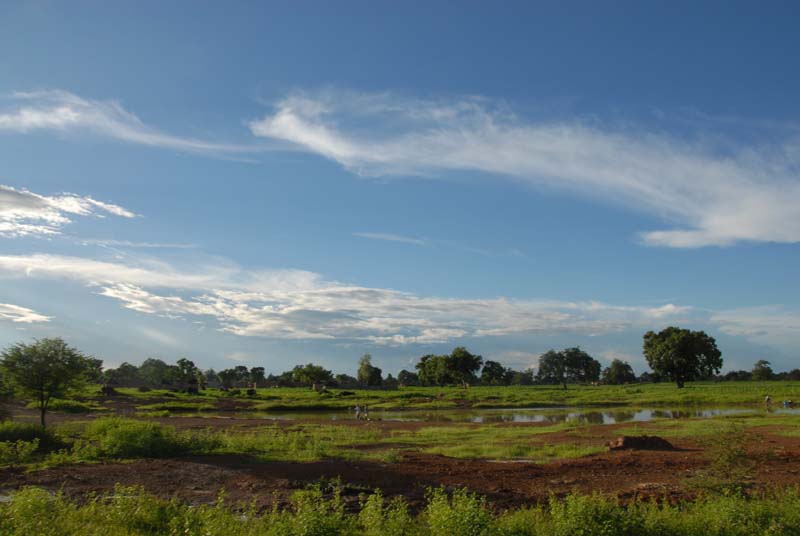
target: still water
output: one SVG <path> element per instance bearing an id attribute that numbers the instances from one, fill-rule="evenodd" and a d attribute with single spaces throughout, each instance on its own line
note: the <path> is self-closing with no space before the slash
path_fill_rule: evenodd
<path id="1" fill-rule="evenodd" d="M 555 424 L 567 421 L 590 424 L 609 424 L 631 422 L 644 422 L 656 419 L 673 419 L 706 418 L 725 415 L 764 413 L 764 409 L 734 407 L 716 408 L 646 409 L 616 408 L 530 408 L 451 410 L 427 410 L 423 411 L 411 410 L 369 410 L 371 420 L 396 421 L 485 423 L 548 423 Z M 245 416 L 272 420 L 355 420 L 355 411 L 317 411 L 313 412 L 248 413 Z M 800 408 L 771 410 L 770 414 L 800 414 Z"/>

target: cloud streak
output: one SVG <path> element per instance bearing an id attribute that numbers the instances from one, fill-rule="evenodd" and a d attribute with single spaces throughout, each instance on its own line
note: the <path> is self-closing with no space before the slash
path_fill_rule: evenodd
<path id="1" fill-rule="evenodd" d="M 0 110 L 0 132 L 5 131 L 25 134 L 40 131 L 50 131 L 63 134 L 74 133 L 86 133 L 140 145 L 165 148 L 186 152 L 233 155 L 259 152 L 266 149 L 262 146 L 258 147 L 249 145 L 222 143 L 165 133 L 145 123 L 133 113 L 127 110 L 118 102 L 86 99 L 61 89 L 30 92 L 16 92 L 6 99 L 7 105 Z"/>
<path id="2" fill-rule="evenodd" d="M 0 303 L 0 320 L 7 320 L 16 323 L 23 323 L 27 324 L 32 323 L 41 323 L 50 321 L 52 317 L 45 316 L 38 313 L 31 309 L 12 304 L 4 303 Z"/>
<path id="3" fill-rule="evenodd" d="M 103 217 L 108 214 L 126 218 L 135 218 L 136 214 L 118 205 L 99 201 L 87 196 L 80 196 L 73 194 L 65 194 L 47 197 L 25 190 L 19 190 L 9 186 L 0 185 L 0 236 L 9 237 L 32 236 L 50 236 L 60 234 L 61 228 L 71 222 L 70 216 L 88 216 Z"/>
<path id="4" fill-rule="evenodd" d="M 319 274 L 295 270 L 248 271 L 231 264 L 201 266 L 192 271 L 180 270 L 166 263 L 151 259 L 132 266 L 118 262 L 52 255 L 6 256 L 0 256 L 0 273 L 8 277 L 37 277 L 67 279 L 92 286 L 98 294 L 119 301 L 124 307 L 141 313 L 173 317 L 213 319 L 220 330 L 238 335 L 301 340 L 330 339 L 367 341 L 375 344 L 396 345 L 444 343 L 466 337 L 495 337 L 521 334 L 563 332 L 597 335 L 658 324 L 690 314 L 691 308 L 669 304 L 659 307 L 620 306 L 596 302 L 572 302 L 552 300 L 517 300 L 504 298 L 466 299 L 425 296 L 389 289 L 365 287 L 324 280 Z"/>
<path id="5" fill-rule="evenodd" d="M 427 240 L 400 235 L 387 233 L 361 232 L 357 232 L 352 234 L 358 237 L 382 241 L 395 242 L 421 246 L 427 246 L 430 244 Z"/>
<path id="6" fill-rule="evenodd" d="M 616 129 L 566 121 L 533 122 L 521 119 L 505 108 L 485 99 L 472 98 L 444 101 L 402 99 L 390 94 L 371 95 L 330 92 L 293 94 L 276 104 L 274 113 L 249 124 L 254 135 L 292 143 L 302 149 L 332 159 L 353 172 L 369 176 L 402 175 L 430 175 L 458 171 L 479 171 L 525 183 L 602 198 L 657 215 L 676 227 L 640 233 L 642 241 L 650 245 L 686 248 L 729 245 L 742 241 L 796 243 L 800 238 L 800 143 L 791 139 L 781 146 L 741 147 L 726 153 L 702 143 L 689 143 L 666 135 L 631 129 Z"/>

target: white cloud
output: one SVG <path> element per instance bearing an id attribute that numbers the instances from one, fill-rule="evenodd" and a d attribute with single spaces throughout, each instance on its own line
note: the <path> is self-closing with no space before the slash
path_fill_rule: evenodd
<path id="1" fill-rule="evenodd" d="M 8 320 L 17 323 L 36 323 L 47 322 L 52 318 L 40 314 L 30 309 L 16 305 L 4 303 L 0 303 L 0 320 Z"/>
<path id="2" fill-rule="evenodd" d="M 352 234 L 358 237 L 381 241 L 398 242 L 414 245 L 425 246 L 430 245 L 427 240 L 394 234 L 386 233 L 362 232 L 357 232 Z"/>
<path id="3" fill-rule="evenodd" d="M 88 196 L 80 196 L 73 194 L 64 194 L 56 196 L 44 196 L 25 190 L 19 190 L 9 186 L 0 185 L 0 236 L 10 237 L 29 236 L 50 236 L 60 234 L 61 227 L 71 223 L 70 216 L 91 216 L 102 217 L 106 213 L 127 218 L 136 217 L 134 213 L 118 205 L 98 201 Z"/>
<path id="4" fill-rule="evenodd" d="M 575 122 L 527 122 L 485 99 L 430 101 L 401 99 L 388 94 L 366 95 L 342 92 L 325 92 L 316 94 L 296 94 L 278 102 L 274 114 L 250 123 L 251 131 L 258 136 L 290 142 L 303 149 L 333 159 L 350 170 L 365 175 L 434 175 L 441 172 L 465 170 L 486 172 L 522 182 L 574 191 L 583 195 L 600 197 L 654 214 L 676 224 L 676 228 L 641 233 L 645 244 L 689 248 L 752 241 L 795 243 L 800 240 L 800 150 L 795 140 L 781 146 L 741 147 L 727 155 L 699 143 L 684 142 L 662 134 L 599 127 Z"/>
<path id="5" fill-rule="evenodd" d="M 69 279 L 95 286 L 99 294 L 120 301 L 124 307 L 143 313 L 166 316 L 214 319 L 222 331 L 242 336 L 261 336 L 282 339 L 351 339 L 391 345 L 443 343 L 465 337 L 486 337 L 562 331 L 593 335 L 619 331 L 632 327 L 650 327 L 656 318 L 660 323 L 670 312 L 685 313 L 689 309 L 670 305 L 657 308 L 611 305 L 598 302 L 576 302 L 496 298 L 484 299 L 463 299 L 423 296 L 389 289 L 362 287 L 325 280 L 316 273 L 292 270 L 248 271 L 229 263 L 198 266 L 192 271 L 180 270 L 159 260 L 140 259 L 135 266 L 118 262 L 52 255 L 0 256 L 0 272 L 12 277 L 26 276 Z"/>
<path id="6" fill-rule="evenodd" d="M 219 154 L 251 153 L 261 151 L 266 148 L 215 142 L 167 134 L 142 122 L 136 115 L 128 111 L 118 102 L 86 99 L 62 90 L 14 93 L 9 100 L 11 105 L 0 110 L 0 131 L 10 131 L 20 133 L 28 133 L 36 131 L 53 131 L 61 133 L 84 132 L 136 144 L 173 149 L 180 151 Z"/>
<path id="7" fill-rule="evenodd" d="M 717 325 L 722 332 L 735 336 L 741 336 L 760 343 L 781 346 L 789 349 L 796 350 L 797 342 L 800 338 L 800 310 L 794 309 L 779 305 L 762 306 L 738 308 L 725 311 L 715 312 L 710 319 L 711 323 Z"/>

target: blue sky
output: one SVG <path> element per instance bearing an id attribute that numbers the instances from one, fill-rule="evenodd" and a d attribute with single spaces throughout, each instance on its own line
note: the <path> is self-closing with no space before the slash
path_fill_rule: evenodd
<path id="1" fill-rule="evenodd" d="M 747 368 L 763 357 L 780 369 L 796 368 L 800 326 L 800 208 L 800 78 L 796 66 L 798 8 L 793 3 L 676 2 L 462 3 L 300 2 L 267 3 L 119 2 L 5 2 L 0 8 L 0 297 L 0 344 L 57 335 L 112 364 L 188 356 L 203 367 L 264 366 L 273 373 L 310 361 L 351 373 L 364 351 L 389 373 L 412 367 L 417 357 L 461 345 L 516 368 L 531 366 L 550 347 L 580 345 L 604 362 L 619 356 L 644 372 L 640 338 L 645 331 L 678 324 L 715 335 L 728 368 Z"/>

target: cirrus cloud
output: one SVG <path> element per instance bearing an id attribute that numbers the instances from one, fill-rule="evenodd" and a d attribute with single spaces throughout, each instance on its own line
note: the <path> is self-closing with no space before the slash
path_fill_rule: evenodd
<path id="1" fill-rule="evenodd" d="M 102 217 L 106 214 L 127 218 L 135 218 L 136 214 L 118 205 L 95 200 L 91 197 L 72 194 L 63 194 L 55 196 L 43 196 L 24 189 L 20 190 L 9 186 L 0 185 L 0 236 L 10 237 L 29 236 L 50 236 L 60 234 L 61 227 L 71 223 L 70 216 L 89 216 Z"/>
<path id="2" fill-rule="evenodd" d="M 674 224 L 674 228 L 641 232 L 645 244 L 684 248 L 730 245 L 742 241 L 800 243 L 800 145 L 795 138 L 779 145 L 741 146 L 728 153 L 700 143 L 638 129 L 603 127 L 576 121 L 532 121 L 519 118 L 503 106 L 481 98 L 438 100 L 403 99 L 393 95 L 329 91 L 292 94 L 276 104 L 274 113 L 249 124 L 256 136 L 293 143 L 298 147 L 334 160 L 353 172 L 369 176 L 398 175 L 432 175 L 452 171 L 476 171 L 527 183 L 599 197 L 652 213 Z"/>

